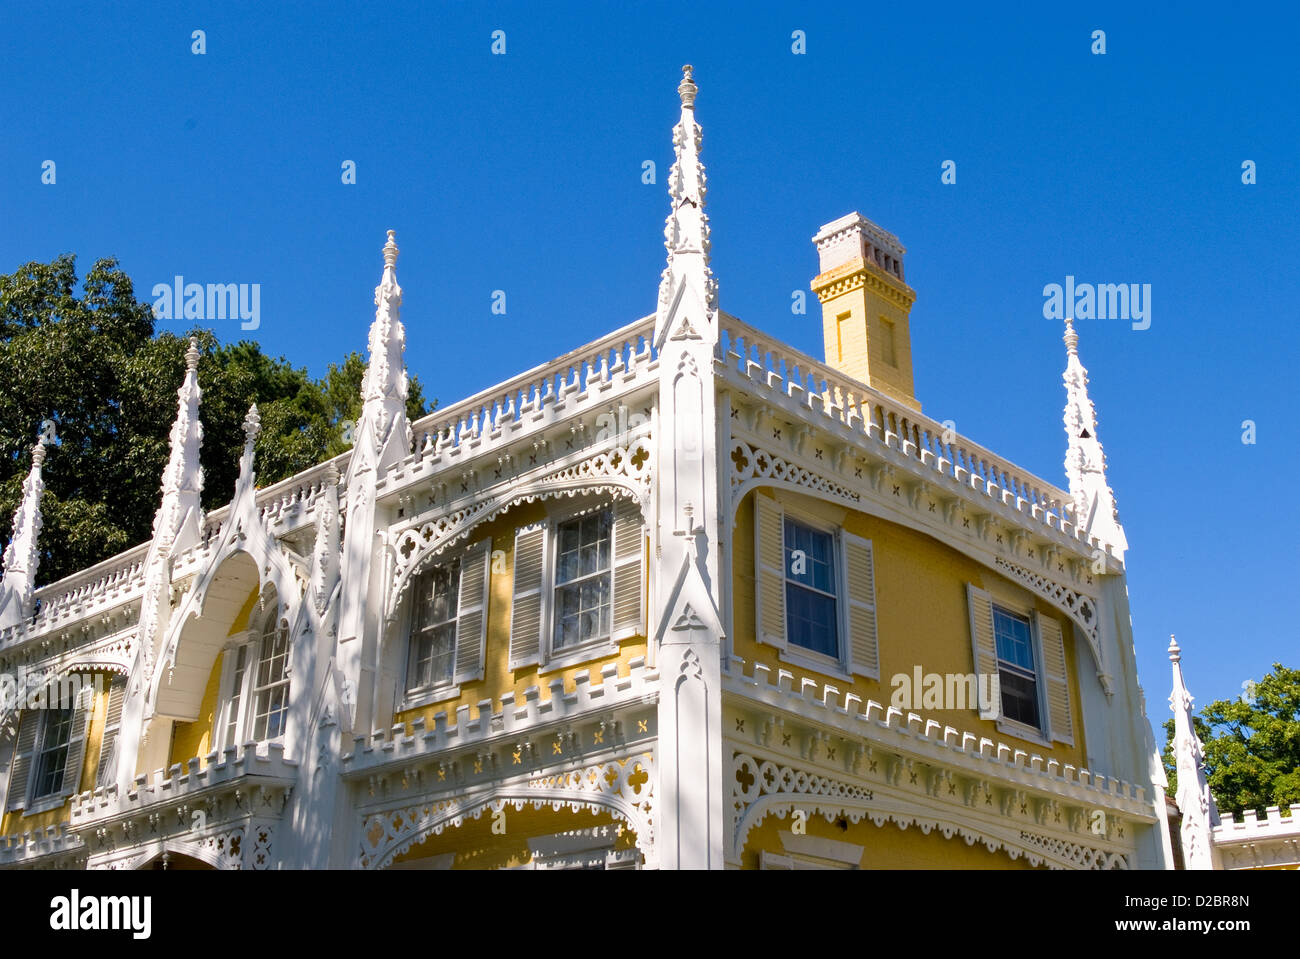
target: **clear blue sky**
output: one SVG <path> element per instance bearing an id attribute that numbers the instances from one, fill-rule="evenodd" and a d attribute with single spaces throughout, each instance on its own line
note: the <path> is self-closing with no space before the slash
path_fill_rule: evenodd
<path id="1" fill-rule="evenodd" d="M 0 272 L 74 251 L 83 272 L 97 256 L 118 256 L 141 296 L 180 273 L 190 281 L 261 284 L 261 329 L 241 335 L 236 321 L 213 324 L 224 341 L 248 335 L 315 373 L 365 342 L 386 228 L 397 230 L 410 369 L 444 405 L 654 311 L 680 64 L 695 64 L 721 307 L 815 355 L 821 352 L 820 314 L 791 315 L 790 299 L 817 271 L 810 238 L 820 225 L 856 209 L 900 236 L 907 248 L 916 386 L 927 412 L 1040 475 L 1063 484 L 1062 330 L 1042 315 L 1044 285 L 1065 280 L 1152 284 L 1152 327 L 1136 332 L 1123 320 L 1080 320 L 1081 347 L 1130 551 L 1129 583 L 1140 673 L 1156 723 L 1168 717 L 1168 633 L 1177 632 L 1197 703 L 1234 695 L 1275 660 L 1299 666 L 1291 601 L 1297 592 L 1297 323 L 1300 144 L 1294 12 L 1278 6 L 1181 5 L 1173 16 L 1098 4 L 1076 10 L 954 11 L 937 4 L 859 4 L 834 12 L 786 5 L 483 3 L 184 4 L 9 4 L 0 36 Z M 507 316 L 489 312 L 494 289 L 507 291 Z M 659 184 L 641 184 L 642 161 L 658 163 Z M 957 162 L 957 185 L 940 184 L 941 162 Z M 1106 55 L 1090 54 L 1092 30 L 1106 30 Z M 342 161 L 357 162 L 358 184 L 340 183 Z M 57 162 L 57 184 L 41 185 L 41 162 Z M 491 32 L 506 31 L 506 55 L 490 54 Z M 1258 184 L 1241 184 L 1242 161 L 1256 161 Z M 206 55 L 191 54 L 192 30 L 206 30 Z M 1257 422 L 1257 444 L 1242 445 L 1242 420 Z M 792 54 L 792 31 L 806 31 L 807 54 Z"/>

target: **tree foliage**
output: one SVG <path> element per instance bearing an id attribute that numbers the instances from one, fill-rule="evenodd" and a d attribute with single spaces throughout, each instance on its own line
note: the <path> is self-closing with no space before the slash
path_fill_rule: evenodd
<path id="1" fill-rule="evenodd" d="M 189 337 L 156 332 L 151 306 L 136 299 L 130 278 L 113 259 L 97 260 L 78 289 L 75 257 L 68 253 L 48 264 L 28 263 L 0 279 L 0 541 L 7 544 L 23 481 L 30 468 L 30 451 L 46 419 L 54 422 L 58 441 L 49 447 L 43 473 L 40 584 L 53 581 L 149 539 L 158 502 Z M 352 352 L 318 381 L 283 358 L 269 358 L 254 341 L 220 344 L 211 330 L 195 330 L 201 352 L 198 373 L 202 396 L 204 507 L 209 510 L 228 502 L 233 493 L 244 436 L 241 426 L 250 404 L 257 402 L 263 426 L 255 450 L 259 486 L 276 482 L 347 449 L 346 424 L 359 417 L 365 360 Z M 427 412 L 421 383 L 412 377 L 407 411 L 413 419 Z"/>
<path id="2" fill-rule="evenodd" d="M 1300 804 L 1300 671 L 1275 663 L 1270 671 L 1241 699 L 1213 701 L 1192 718 L 1204 748 L 1208 781 L 1221 814 L 1238 814 L 1247 809 L 1255 809 L 1261 816 L 1268 805 Z M 1174 722 L 1172 718 L 1163 724 L 1168 737 L 1163 757 L 1170 783 L 1170 794 L 1177 793 L 1176 768 L 1173 752 Z"/>

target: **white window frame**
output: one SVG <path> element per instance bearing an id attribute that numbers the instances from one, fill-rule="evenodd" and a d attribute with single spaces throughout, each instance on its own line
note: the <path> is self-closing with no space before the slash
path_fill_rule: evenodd
<path id="1" fill-rule="evenodd" d="M 560 510 L 548 510 L 544 549 L 542 579 L 544 592 L 542 597 L 541 620 L 542 635 L 540 647 L 541 660 L 539 675 L 585 663 L 617 651 L 620 643 L 613 626 L 614 608 L 615 539 L 616 503 L 608 498 L 600 501 Z M 556 582 L 558 562 L 559 540 L 558 530 L 561 525 L 600 512 L 609 513 L 609 564 L 606 574 L 609 578 L 610 634 L 556 650 L 554 643 L 554 632 L 557 612 L 556 594 L 561 585 Z M 641 560 L 642 584 L 644 589 L 645 561 Z"/>
<path id="2" fill-rule="evenodd" d="M 989 590 L 990 599 L 993 610 L 1000 608 L 1007 613 L 1028 620 L 1030 639 L 1034 660 L 1036 709 L 1040 726 L 1034 727 L 1005 716 L 1001 699 L 1001 684 L 1002 660 L 997 652 L 996 618 L 993 618 L 995 665 L 998 671 L 999 693 L 997 726 L 999 731 L 1016 738 L 1049 748 L 1053 747 L 1049 725 L 1046 697 L 1046 680 L 1040 628 L 1032 607 L 1008 598 L 1005 594 Z"/>
<path id="3" fill-rule="evenodd" d="M 831 521 L 795 507 L 783 500 L 778 500 L 782 513 L 782 565 L 786 639 L 784 648 L 778 650 L 779 660 L 848 682 L 854 682 L 849 659 L 851 645 L 847 574 L 847 554 L 842 524 Z M 835 593 L 837 640 L 837 655 L 833 657 L 799 646 L 791 640 L 789 626 L 789 576 L 785 566 L 784 523 L 786 519 L 832 536 L 835 564 Z"/>
<path id="4" fill-rule="evenodd" d="M 45 751 L 44 742 L 52 715 L 64 710 L 47 708 L 39 709 L 40 719 L 30 760 L 31 765 L 29 773 L 23 815 L 29 815 L 62 806 L 68 797 L 63 780 L 67 774 L 67 753 L 75 736 L 75 730 L 71 724 L 75 722 L 76 710 L 74 706 L 68 729 L 68 741 L 64 745 L 63 771 L 60 777 L 60 784 L 58 789 L 50 793 L 38 796 L 36 792 L 40 769 L 39 762 L 42 755 Z"/>
<path id="5" fill-rule="evenodd" d="M 229 747 L 242 747 L 251 739 L 255 717 L 255 679 L 261 656 L 261 648 L 268 621 L 275 622 L 276 628 L 289 631 L 277 596 L 258 620 L 256 626 L 251 626 L 240 634 L 238 639 L 226 647 L 223 663 L 221 686 L 224 691 L 217 717 L 218 728 L 214 729 L 215 750 L 220 755 Z M 234 738 L 229 733 L 232 707 L 236 705 L 235 676 L 239 652 L 242 648 L 245 658 L 243 674 L 239 685 Z M 286 636 L 286 683 L 291 690 L 292 682 L 290 664 L 292 653 L 291 637 Z M 279 735 L 259 742 L 283 742 L 288 721 L 287 711 L 284 726 Z"/>
<path id="6" fill-rule="evenodd" d="M 397 711 L 403 711 L 459 697 L 461 692 L 460 685 L 455 679 L 456 673 L 455 664 L 460 624 L 460 578 L 464 572 L 462 559 L 466 550 L 462 549 L 448 555 L 439 557 L 420 568 L 405 601 L 397 635 L 405 637 L 397 680 Z M 450 680 L 412 689 L 407 686 L 414 641 L 417 579 L 437 568 L 454 562 L 461 564 L 457 577 L 457 587 L 455 591 L 456 615 L 453 619 L 455 626 L 452 637 L 452 676 Z M 489 597 L 485 596 L 485 604 Z"/>

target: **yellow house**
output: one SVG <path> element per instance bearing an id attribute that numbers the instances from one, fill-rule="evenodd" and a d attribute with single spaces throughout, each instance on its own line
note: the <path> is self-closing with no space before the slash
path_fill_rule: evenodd
<path id="1" fill-rule="evenodd" d="M 0 675 L 26 669 L 38 678 L 5 705 L 0 743 L 0 865 L 201 868 L 1134 868 L 1169 864 L 1162 785 L 1134 666 L 1122 542 L 1073 329 L 1066 333 L 1067 491 L 925 417 L 914 391 L 905 252 L 898 238 L 855 213 L 825 225 L 814 238 L 826 355 L 818 361 L 722 312 L 713 275 L 692 70 L 680 81 L 664 267 L 654 313 L 414 423 L 408 422 L 396 237 L 388 235 L 353 450 L 264 490 L 255 485 L 256 406 L 249 413 L 239 480 L 229 505 L 205 515 L 199 505 L 200 352 L 190 349 L 153 540 L 73 577 L 33 591 L 43 449 L 38 443 L 0 598 Z M 74 702 L 34 704 L 25 693 L 70 676 L 101 678 Z"/>

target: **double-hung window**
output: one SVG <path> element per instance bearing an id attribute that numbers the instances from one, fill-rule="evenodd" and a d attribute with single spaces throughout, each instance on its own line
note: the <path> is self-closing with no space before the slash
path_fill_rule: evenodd
<path id="1" fill-rule="evenodd" d="M 556 542 L 553 650 L 560 650 L 608 638 L 611 628 L 612 565 L 611 557 L 613 510 L 606 509 L 558 524 Z"/>
<path id="2" fill-rule="evenodd" d="M 459 684 L 484 679 L 489 586 L 491 574 L 492 540 L 486 537 L 455 555 L 440 558 L 436 564 L 420 567 L 412 582 L 406 616 L 405 643 L 397 642 L 386 655 L 384 670 L 392 670 L 399 708 L 409 708 L 459 695 Z"/>
<path id="3" fill-rule="evenodd" d="M 408 696 L 452 684 L 454 672 L 460 574 L 460 560 L 456 559 L 433 567 L 420 575 L 414 586 L 414 604 L 407 670 L 406 691 Z"/>
<path id="4" fill-rule="evenodd" d="M 284 736 L 288 716 L 290 689 L 289 663 L 290 649 L 288 623 L 282 619 L 278 602 L 274 596 L 265 601 L 266 613 L 252 639 L 226 651 L 226 701 L 218 721 L 221 746 L 238 746 L 249 740 L 257 742 L 278 740 Z"/>
<path id="5" fill-rule="evenodd" d="M 1017 599 L 1018 593 L 1005 586 L 995 586 L 998 594 L 967 584 L 973 654 L 979 688 L 983 689 L 995 676 L 999 692 L 989 704 L 980 703 L 980 718 L 996 721 L 1003 732 L 1029 740 L 1073 744 L 1074 717 L 1068 675 L 1065 637 L 1061 619 L 1035 610 L 1032 598 Z"/>
<path id="6" fill-rule="evenodd" d="M 811 510 L 790 512 L 778 500 L 757 492 L 754 497 L 756 576 L 755 635 L 758 641 L 777 647 L 783 660 L 830 675 L 857 674 L 879 679 L 873 547 L 871 541 L 851 533 Z"/>
<path id="7" fill-rule="evenodd" d="M 837 659 L 840 655 L 837 601 L 838 584 L 835 557 L 835 536 L 797 521 L 786 515 L 784 522 L 784 554 L 787 639 L 790 644 Z"/>
<path id="8" fill-rule="evenodd" d="M 1038 676 L 1035 663 L 1034 646 L 1030 619 L 994 604 L 992 612 L 1003 716 L 1040 730 L 1042 725 L 1039 713 Z"/>
<path id="9" fill-rule="evenodd" d="M 645 635 L 643 562 L 644 526 L 638 502 L 621 498 L 608 505 L 590 501 L 571 510 L 516 530 L 512 562 L 513 584 L 510 617 L 510 651 L 508 668 L 513 670 L 537 663 L 550 669 L 587 660 L 614 650 L 622 639 Z"/>
<path id="10" fill-rule="evenodd" d="M 31 799 L 35 803 L 59 794 L 62 790 L 72 735 L 74 711 L 71 707 L 46 711 L 39 744 L 35 755 L 33 788 Z"/>
<path id="11" fill-rule="evenodd" d="M 0 778 L 0 786 L 6 794 L 5 807 L 7 811 L 21 809 L 29 814 L 58 806 L 81 785 L 85 742 L 95 702 L 89 675 L 70 674 L 52 683 L 40 697 L 41 705 L 24 708 L 19 718 L 17 734 L 12 744 L 12 759 L 7 765 L 7 782 Z"/>

